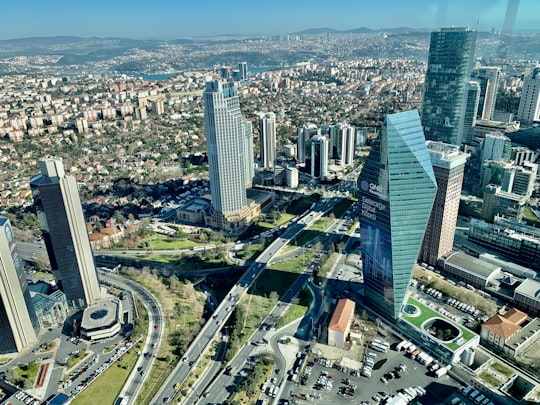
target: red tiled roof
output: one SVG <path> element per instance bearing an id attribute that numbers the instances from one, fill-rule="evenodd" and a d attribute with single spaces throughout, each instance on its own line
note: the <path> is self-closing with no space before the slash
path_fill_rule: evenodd
<path id="1" fill-rule="evenodd" d="M 349 322 L 352 318 L 354 312 L 355 306 L 355 302 L 351 300 L 347 299 L 340 299 L 337 305 L 333 315 L 329 324 L 329 329 L 340 332 L 345 332 Z"/>

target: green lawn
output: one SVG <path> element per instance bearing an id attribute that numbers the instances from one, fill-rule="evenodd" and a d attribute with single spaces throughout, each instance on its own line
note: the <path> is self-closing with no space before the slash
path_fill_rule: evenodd
<path id="1" fill-rule="evenodd" d="M 340 218 L 349 208 L 349 207 L 355 202 L 350 199 L 344 199 L 334 206 L 330 212 L 337 218 Z"/>
<path id="2" fill-rule="evenodd" d="M 275 224 L 274 222 L 262 221 L 257 222 L 258 226 L 263 227 L 261 228 L 266 228 L 266 230 L 275 228 L 280 226 L 290 221 L 297 216 L 288 213 L 284 213 L 280 215 L 280 217 L 276 220 Z"/>
<path id="3" fill-rule="evenodd" d="M 336 252 L 334 252 L 328 257 L 317 272 L 314 278 L 314 281 L 316 285 L 321 285 L 321 284 L 327 277 L 328 272 L 330 271 L 339 258 L 340 254 Z"/>
<path id="4" fill-rule="evenodd" d="M 524 220 L 530 225 L 534 226 L 538 226 L 540 223 L 540 218 L 535 215 L 531 208 L 527 207 L 525 207 L 523 214 Z"/>
<path id="5" fill-rule="evenodd" d="M 491 368 L 504 375 L 507 377 L 511 377 L 514 373 L 512 370 L 501 364 L 496 362 L 491 365 Z"/>
<path id="6" fill-rule="evenodd" d="M 146 249 L 155 250 L 168 250 L 185 249 L 189 249 L 195 246 L 198 246 L 202 244 L 193 241 L 186 238 L 181 238 L 173 236 L 169 236 L 160 234 L 154 234 L 148 238 L 144 239 L 145 242 L 149 242 L 151 244 Z"/>
<path id="7" fill-rule="evenodd" d="M 237 252 L 237 257 L 244 260 L 252 260 L 256 258 L 259 254 L 261 252 L 262 248 L 263 247 L 261 243 L 256 243 L 254 244 L 245 244 L 243 249 Z"/>
<path id="8" fill-rule="evenodd" d="M 138 357 L 135 348 L 125 354 L 114 364 L 102 373 L 93 383 L 71 402 L 72 405 L 99 404 L 107 405 L 113 404 L 120 393 L 123 385 L 136 362 Z"/>
<path id="9" fill-rule="evenodd" d="M 309 208 L 312 204 L 320 199 L 320 195 L 316 194 L 311 194 L 313 195 L 305 196 L 299 200 L 294 201 L 287 207 L 286 212 L 295 216 L 300 215 Z"/>
<path id="10" fill-rule="evenodd" d="M 324 232 L 330 227 L 335 220 L 326 217 L 322 217 L 314 222 L 308 229 L 311 230 L 315 231 Z"/>
<path id="11" fill-rule="evenodd" d="M 499 379 L 487 372 L 483 372 L 479 375 L 480 379 L 489 385 L 490 385 L 494 387 L 497 387 L 501 385 L 503 381 L 500 381 Z"/>
<path id="12" fill-rule="evenodd" d="M 287 310 L 283 316 L 276 321 L 276 330 L 298 319 L 303 317 L 306 313 L 309 306 L 313 298 L 310 288 L 305 287 L 300 294 L 300 299 L 298 304 L 290 304 Z"/>

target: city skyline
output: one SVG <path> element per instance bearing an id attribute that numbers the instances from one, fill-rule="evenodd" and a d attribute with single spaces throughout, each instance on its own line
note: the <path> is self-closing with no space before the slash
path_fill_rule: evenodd
<path id="1" fill-rule="evenodd" d="M 53 7 L 48 3 L 34 1 L 23 3 L 9 3 L 4 8 L 4 13 L 9 16 L 0 35 L 0 40 L 40 36 L 121 37 L 139 39 L 170 39 L 194 36 L 216 36 L 228 34 L 249 35 L 265 35 L 286 34 L 314 28 L 326 27 L 343 30 L 365 27 L 373 29 L 383 29 L 399 27 L 422 28 L 431 30 L 446 26 L 469 26 L 483 31 L 504 30 L 507 1 L 477 0 L 473 2 L 440 0 L 421 0 L 413 3 L 390 0 L 368 4 L 341 0 L 331 3 L 319 1 L 291 3 L 278 0 L 271 6 L 239 0 L 231 4 L 212 0 L 205 2 L 205 6 L 169 1 L 161 2 L 159 6 L 149 10 L 148 3 L 119 1 L 111 3 L 100 0 L 76 5 L 60 0 Z M 528 30 L 537 30 L 540 25 L 540 4 L 532 0 L 520 0 L 513 27 L 515 31 Z M 261 13 L 265 15 L 264 19 L 252 18 Z"/>

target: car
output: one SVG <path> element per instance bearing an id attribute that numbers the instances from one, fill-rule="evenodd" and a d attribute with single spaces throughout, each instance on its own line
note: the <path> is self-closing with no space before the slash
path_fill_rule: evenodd
<path id="1" fill-rule="evenodd" d="M 177 389 L 181 386 L 180 385 L 177 381 L 177 383 L 175 383 L 173 387 L 174 389 L 175 390 L 179 390 Z"/>
<path id="2" fill-rule="evenodd" d="M 154 327 L 156 330 L 159 329 L 159 324 L 155 324 Z"/>
<path id="3" fill-rule="evenodd" d="M 381 398 L 376 394 L 372 396 L 372 398 L 375 402 L 379 403 L 381 400 Z"/>
<path id="4" fill-rule="evenodd" d="M 384 376 L 380 378 L 380 381 L 385 384 L 389 383 L 388 382 L 388 381 Z"/>
<path id="5" fill-rule="evenodd" d="M 194 361 L 190 361 L 189 364 L 190 368 L 191 367 L 194 365 Z"/>
<path id="6" fill-rule="evenodd" d="M 188 361 L 188 356 L 186 356 L 182 358 L 182 362 L 184 362 L 184 363 Z"/>

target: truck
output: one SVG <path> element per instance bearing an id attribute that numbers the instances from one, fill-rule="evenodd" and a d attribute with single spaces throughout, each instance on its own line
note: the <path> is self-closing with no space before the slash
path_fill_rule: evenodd
<path id="1" fill-rule="evenodd" d="M 451 365 L 447 365 L 447 366 L 439 368 L 440 369 L 435 370 L 435 372 L 434 372 L 436 377 L 439 378 L 447 374 L 449 370 L 451 367 Z"/>

